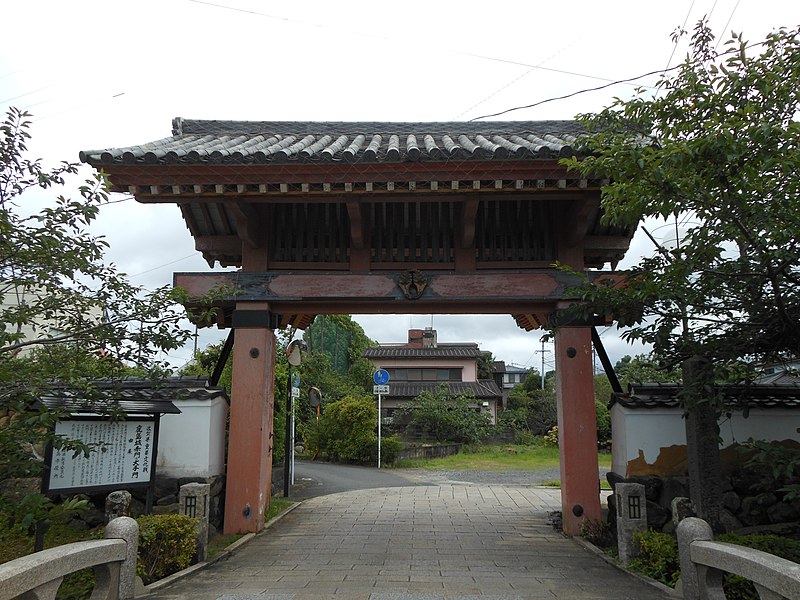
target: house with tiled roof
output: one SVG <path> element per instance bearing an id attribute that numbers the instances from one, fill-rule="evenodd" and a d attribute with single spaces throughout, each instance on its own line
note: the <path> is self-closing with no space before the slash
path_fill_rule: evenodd
<path id="1" fill-rule="evenodd" d="M 496 423 L 498 409 L 502 406 L 502 391 L 493 379 L 478 379 L 478 362 L 484 355 L 476 343 L 439 343 L 436 329 L 409 329 L 407 343 L 383 344 L 366 350 L 364 354 L 378 368 L 386 370 L 390 377 L 390 393 L 382 397 L 382 417 L 389 417 L 403 405 L 411 401 L 425 391 L 435 391 L 440 385 L 445 384 L 450 395 L 466 395 L 474 398 L 474 408 L 490 417 L 492 424 Z"/>

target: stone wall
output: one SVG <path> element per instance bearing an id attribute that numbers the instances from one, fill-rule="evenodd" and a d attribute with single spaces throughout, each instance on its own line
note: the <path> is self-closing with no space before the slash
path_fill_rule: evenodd
<path id="1" fill-rule="evenodd" d="M 723 505 L 721 520 L 726 531 L 733 531 L 747 528 L 758 528 L 771 529 L 785 523 L 797 523 L 800 519 L 800 498 L 790 502 L 783 502 L 778 492 L 762 492 L 765 481 L 762 473 L 741 471 L 731 475 L 722 477 Z M 671 508 L 672 500 L 677 497 L 689 497 L 689 488 L 688 477 L 679 476 L 673 477 L 643 476 L 625 478 L 615 473 L 609 472 L 607 478 L 613 489 L 617 483 L 624 482 L 642 483 L 645 487 L 648 528 L 673 534 L 674 526 L 672 522 Z M 608 516 L 610 524 L 615 525 L 616 513 L 615 495 L 608 499 L 609 507 Z"/>

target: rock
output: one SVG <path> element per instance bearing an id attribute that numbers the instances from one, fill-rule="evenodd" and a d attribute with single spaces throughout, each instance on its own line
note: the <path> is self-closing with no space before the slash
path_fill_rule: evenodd
<path id="1" fill-rule="evenodd" d="M 153 507 L 153 514 L 179 514 L 179 506 L 178 502 L 173 504 L 165 505 L 158 505 Z"/>
<path id="2" fill-rule="evenodd" d="M 155 484 L 155 497 L 160 498 L 172 495 L 177 496 L 179 487 L 178 480 L 174 478 L 158 477 L 157 476 Z"/>
<path id="3" fill-rule="evenodd" d="M 664 525 L 661 530 L 663 534 L 664 533 L 674 536 L 677 528 L 673 520 L 669 519 Z"/>
<path id="4" fill-rule="evenodd" d="M 729 532 L 737 530 L 742 527 L 742 522 L 729 510 L 724 508 L 720 510 L 719 517 L 719 521 L 725 532 Z"/>
<path id="5" fill-rule="evenodd" d="M 209 482 L 211 485 L 210 492 L 210 496 L 214 497 L 219 495 L 223 493 L 224 489 L 225 481 L 225 475 L 220 475 L 213 478 Z"/>
<path id="6" fill-rule="evenodd" d="M 687 497 L 676 497 L 672 500 L 670 513 L 671 511 L 673 525 L 677 528 L 678 523 L 684 519 L 684 518 L 696 516 L 694 508 L 689 498 Z"/>
<path id="7" fill-rule="evenodd" d="M 86 531 L 91 528 L 88 523 L 87 523 L 79 517 L 74 517 L 68 522 L 68 526 L 73 529 L 81 531 Z"/>
<path id="8" fill-rule="evenodd" d="M 90 504 L 90 508 L 80 513 L 80 518 L 91 528 L 107 524 L 106 523 L 106 519 L 105 512 L 98 509 Z"/>
<path id="9" fill-rule="evenodd" d="M 161 497 L 160 496 L 156 502 L 156 505 L 159 506 L 167 505 L 177 503 L 178 499 L 177 495 L 173 494 L 172 495 Z"/>
<path id="10" fill-rule="evenodd" d="M 672 503 L 675 498 L 680 497 L 689 497 L 689 491 L 688 478 L 682 477 L 668 477 L 663 480 L 661 495 L 659 499 L 659 504 L 664 508 L 671 511 Z"/>
<path id="11" fill-rule="evenodd" d="M 647 527 L 659 531 L 670 518 L 671 514 L 657 503 L 649 500 L 646 501 L 647 509 Z"/>
<path id="12" fill-rule="evenodd" d="M 616 473 L 612 471 L 606 473 L 606 478 L 613 491 L 617 483 L 625 482 L 627 480 L 623 476 Z"/>
<path id="13" fill-rule="evenodd" d="M 639 483 L 645 486 L 645 496 L 649 502 L 658 502 L 661 492 L 663 486 L 663 482 L 661 478 L 656 476 L 639 476 L 628 479 L 628 482 Z"/>
<path id="14" fill-rule="evenodd" d="M 742 499 L 741 507 L 737 515 L 741 522 L 746 526 L 751 526 L 762 525 L 770 522 L 767 512 L 767 506 L 773 504 L 776 499 L 774 495 L 770 494 L 755 496 L 749 496 Z M 764 496 L 772 496 L 772 499 L 768 498 L 764 498 Z"/>
<path id="15" fill-rule="evenodd" d="M 732 513 L 736 513 L 740 509 L 741 505 L 741 499 L 735 491 L 731 490 L 730 491 L 724 492 L 722 496 L 722 504 L 724 508 L 732 512 Z"/>
<path id="16" fill-rule="evenodd" d="M 766 508 L 766 512 L 768 519 L 771 524 L 795 522 L 800 520 L 800 511 L 790 503 L 779 501 Z"/>
<path id="17" fill-rule="evenodd" d="M 742 470 L 734 474 L 731 478 L 731 482 L 733 489 L 741 497 L 752 496 L 761 490 L 770 488 L 769 482 L 769 478 L 761 472 L 753 470 Z"/>

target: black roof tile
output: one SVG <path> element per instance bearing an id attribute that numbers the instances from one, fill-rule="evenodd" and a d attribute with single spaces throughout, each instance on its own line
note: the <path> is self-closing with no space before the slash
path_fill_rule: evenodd
<path id="1" fill-rule="evenodd" d="M 372 348 L 368 348 L 364 353 L 364 357 L 370 359 L 382 359 L 390 358 L 394 359 L 415 358 L 480 358 L 483 354 L 476 344 L 440 344 L 436 347 L 424 348 L 411 348 L 403 346 L 383 346 Z"/>
<path id="2" fill-rule="evenodd" d="M 207 387 L 207 377 L 175 377 L 156 381 L 148 379 L 134 378 L 126 378 L 118 380 L 96 380 L 91 382 L 91 393 L 61 385 L 52 386 L 49 392 L 40 398 L 42 404 L 51 409 L 58 409 L 74 412 L 94 412 L 105 413 L 120 409 L 128 414 L 149 414 L 153 413 L 176 414 L 182 412 L 173 404 L 173 400 L 210 400 L 221 395 L 228 397 L 223 387 Z"/>
<path id="3" fill-rule="evenodd" d="M 715 392 L 722 395 L 724 404 L 731 408 L 800 408 L 800 383 L 787 384 L 719 385 L 715 387 Z M 672 408 L 681 407 L 680 393 L 683 386 L 677 384 L 632 384 L 627 393 L 616 393 L 612 395 L 611 404 L 618 403 L 626 408 L 641 409 Z"/>
<path id="4" fill-rule="evenodd" d="M 410 122 L 305 122 L 198 120 L 175 118 L 173 122 L 172 136 L 137 146 L 81 151 L 80 160 L 95 165 L 119 163 L 126 164 L 198 164 L 254 164 L 272 162 L 320 162 L 340 160 L 350 162 L 438 161 L 457 158 L 461 160 L 542 159 L 573 155 L 576 140 L 584 133 L 578 121 Z"/>

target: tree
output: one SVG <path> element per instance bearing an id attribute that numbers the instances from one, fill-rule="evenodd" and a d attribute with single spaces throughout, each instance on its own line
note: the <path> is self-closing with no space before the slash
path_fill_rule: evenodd
<path id="1" fill-rule="evenodd" d="M 166 287 L 149 293 L 129 283 L 123 274 L 103 260 L 107 241 L 88 230 L 108 196 L 104 176 L 98 175 L 78 188 L 79 199 L 58 195 L 38 209 L 36 204 L 78 172 L 78 165 L 65 162 L 49 170 L 27 153 L 31 115 L 11 108 L 0 126 L 0 480 L 6 483 L 0 491 L 0 517 L 25 528 L 53 508 L 48 500 L 34 492 L 16 498 L 11 480 L 38 476 L 42 473 L 41 450 L 46 443 L 84 453 L 92 450 L 79 442 L 56 437 L 51 431 L 60 414 L 43 409 L 37 399 L 56 382 L 97 399 L 98 391 L 91 388 L 91 377 L 120 377 L 132 372 L 160 374 L 165 366 L 157 360 L 159 352 L 180 347 L 190 334 L 178 324 L 184 313 L 176 305 L 177 293 Z"/>
<path id="2" fill-rule="evenodd" d="M 491 426 L 489 416 L 475 408 L 476 400 L 470 395 L 449 395 L 447 383 L 441 383 L 438 388 L 421 392 L 414 400 L 403 406 L 395 418 L 409 429 L 418 430 L 429 439 L 441 442 L 479 443 L 489 436 Z"/>
<path id="3" fill-rule="evenodd" d="M 718 453 L 715 436 L 717 401 L 710 392 L 716 371 L 743 360 L 751 364 L 776 358 L 800 348 L 800 125 L 797 120 L 800 103 L 800 31 L 783 29 L 773 32 L 760 44 L 749 44 L 739 35 L 733 35 L 722 55 L 715 54 L 714 37 L 705 22 L 700 22 L 692 33 L 690 54 L 675 72 L 663 75 L 652 95 L 644 90 L 628 101 L 618 100 L 599 113 L 580 116 L 589 133 L 585 140 L 586 158 L 566 160 L 566 164 L 588 177 L 611 180 L 603 189 L 602 208 L 607 223 L 630 225 L 643 217 L 661 218 L 686 228 L 685 234 L 678 230 L 674 247 L 656 244 L 655 255 L 643 258 L 626 276 L 623 284 L 584 285 L 580 291 L 587 305 L 572 310 L 614 314 L 627 329 L 626 338 L 652 344 L 656 359 L 667 365 L 682 365 L 689 447 L 702 460 L 690 463 L 691 498 L 703 515 L 715 524 L 719 508 Z"/>

